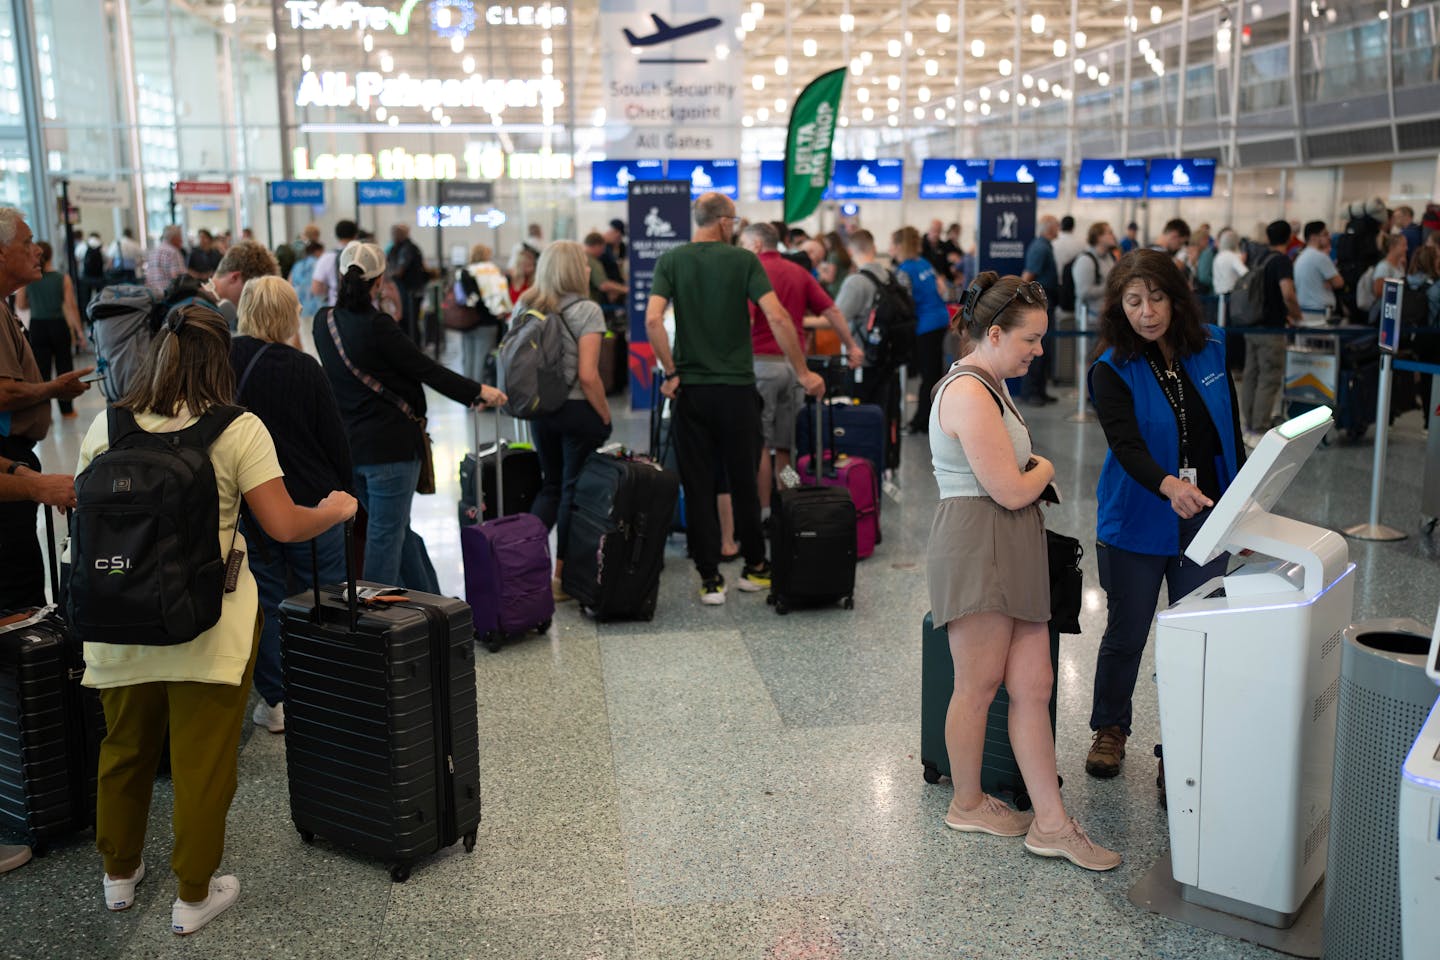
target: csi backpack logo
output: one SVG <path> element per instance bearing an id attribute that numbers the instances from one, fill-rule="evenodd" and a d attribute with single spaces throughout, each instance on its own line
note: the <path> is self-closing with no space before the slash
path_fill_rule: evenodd
<path id="1" fill-rule="evenodd" d="M 117 556 L 97 558 L 94 563 L 95 570 L 100 571 L 107 575 L 123 575 L 132 568 L 131 558 L 123 556 Z"/>

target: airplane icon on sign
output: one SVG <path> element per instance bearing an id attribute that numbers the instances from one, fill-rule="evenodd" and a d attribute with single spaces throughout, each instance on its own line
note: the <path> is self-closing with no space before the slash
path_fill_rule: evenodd
<path id="1" fill-rule="evenodd" d="M 682 25 L 672 26 L 655 13 L 650 16 L 656 28 L 656 33 L 646 36 L 638 36 L 627 28 L 622 31 L 632 47 L 646 47 L 665 43 L 720 27 L 723 22 L 718 18 L 706 18 Z"/>

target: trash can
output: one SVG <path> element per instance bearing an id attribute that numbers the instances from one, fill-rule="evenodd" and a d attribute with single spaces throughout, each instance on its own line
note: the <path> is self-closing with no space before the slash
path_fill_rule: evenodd
<path id="1" fill-rule="evenodd" d="M 1405 757 L 1435 702 L 1436 689 L 1423 670 L 1430 642 L 1430 628 L 1411 619 L 1381 619 L 1354 624 L 1343 633 L 1341 670 L 1338 691 L 1335 762 L 1331 799 L 1324 919 L 1324 956 L 1329 960 L 1401 960 L 1398 820 L 1399 784 Z"/>

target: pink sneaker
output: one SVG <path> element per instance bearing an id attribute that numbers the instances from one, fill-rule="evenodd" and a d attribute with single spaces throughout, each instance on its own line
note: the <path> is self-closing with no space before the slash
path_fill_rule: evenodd
<path id="1" fill-rule="evenodd" d="M 1054 833 L 1046 833 L 1040 830 L 1037 824 L 1032 824 L 1026 834 L 1025 848 L 1032 853 L 1041 856 L 1067 859 L 1078 866 L 1092 871 L 1108 871 L 1120 865 L 1123 859 L 1120 854 L 1095 844 L 1073 818 L 1069 818 L 1061 829 Z"/>
<path id="2" fill-rule="evenodd" d="M 1002 837 L 1016 837 L 1024 835 L 1031 829 L 1033 814 L 1015 811 L 993 795 L 983 794 L 981 803 L 972 810 L 960 810 L 952 798 L 945 820 L 946 826 L 957 831 L 986 833 Z"/>

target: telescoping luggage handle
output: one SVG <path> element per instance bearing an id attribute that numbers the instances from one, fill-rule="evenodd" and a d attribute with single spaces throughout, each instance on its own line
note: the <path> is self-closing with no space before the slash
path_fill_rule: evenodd
<path id="1" fill-rule="evenodd" d="M 57 543 L 55 533 L 54 508 L 46 505 L 44 509 L 45 527 L 48 540 L 48 568 L 52 594 L 51 599 L 58 612 L 63 613 L 57 549 Z"/>
<path id="2" fill-rule="evenodd" d="M 486 518 L 484 513 L 483 467 L 481 461 L 482 448 L 480 428 L 481 411 L 477 409 L 473 416 L 475 447 L 476 487 L 476 501 L 482 523 L 488 519 L 498 519 L 505 516 L 503 494 L 503 468 L 504 450 L 509 446 L 502 436 L 503 414 L 500 405 L 496 405 L 494 409 L 496 417 L 495 467 L 496 479 L 496 502 L 495 517 Z"/>
<path id="3" fill-rule="evenodd" d="M 344 521 L 344 549 L 346 573 L 346 592 L 349 623 L 349 632 L 354 633 L 358 625 L 357 575 L 355 570 L 354 551 L 354 518 Z M 310 543 L 311 552 L 312 584 L 314 602 L 312 620 L 317 624 L 321 622 L 321 600 L 316 542 L 313 538 Z"/>
<path id="4" fill-rule="evenodd" d="M 814 449 L 812 462 L 814 477 L 814 485 L 818 486 L 822 485 L 822 472 L 826 467 L 823 457 L 823 447 L 824 417 L 825 409 L 829 404 L 822 398 L 806 398 L 808 402 L 815 408 L 815 422 L 813 434 Z M 838 469 L 833 429 L 830 433 L 828 445 L 833 467 Z M 833 424 L 833 412 L 831 418 Z"/>

